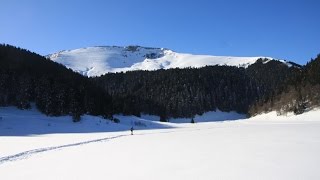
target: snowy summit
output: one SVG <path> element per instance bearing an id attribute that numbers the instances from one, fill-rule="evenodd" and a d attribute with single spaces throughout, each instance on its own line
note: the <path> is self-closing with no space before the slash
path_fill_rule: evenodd
<path id="1" fill-rule="evenodd" d="M 263 57 L 239 57 L 221 56 L 197 55 L 178 53 L 168 49 L 162 48 L 150 48 L 138 46 L 129 46 L 125 47 L 113 46 L 99 46 L 95 47 L 91 47 L 62 51 L 46 56 L 51 60 L 64 65 L 69 68 L 85 76 L 99 76 L 111 72 L 122 72 L 138 70 L 152 70 L 176 68 L 183 68 L 192 67 L 197 68 L 212 65 L 224 65 L 242 67 L 247 67 L 255 62 L 260 58 L 266 58 L 271 60 L 273 58 Z"/>

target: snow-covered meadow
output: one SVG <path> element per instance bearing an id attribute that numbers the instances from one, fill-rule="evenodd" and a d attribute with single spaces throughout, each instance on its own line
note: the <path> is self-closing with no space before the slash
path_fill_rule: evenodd
<path id="1" fill-rule="evenodd" d="M 119 125 L 97 117 L 85 115 L 80 123 L 72 123 L 71 117 L 46 117 L 35 110 L 21 111 L 12 107 L 0 108 L 0 179 L 115 179 L 120 180 L 135 179 L 140 180 L 161 179 L 211 179 L 278 179 L 305 179 L 312 180 L 320 179 L 318 168 L 320 164 L 320 110 L 311 111 L 301 115 L 277 116 L 275 112 L 261 115 L 248 119 L 243 115 L 233 113 L 211 112 L 195 117 L 196 124 L 189 123 L 189 119 L 170 119 L 171 123 L 161 123 L 157 121 L 159 117 L 151 116 L 134 117 L 116 116 L 120 121 Z M 136 128 L 132 137 L 129 130 L 132 125 Z M 210 123 L 210 119 L 216 121 Z"/>

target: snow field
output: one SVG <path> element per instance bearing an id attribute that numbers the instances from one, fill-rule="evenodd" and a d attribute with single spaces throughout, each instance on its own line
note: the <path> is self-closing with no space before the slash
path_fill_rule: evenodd
<path id="1" fill-rule="evenodd" d="M 73 133 L 60 132 L 54 133 L 48 129 L 48 133 L 14 135 L 4 131 L 5 127 L 11 126 L 7 119 L 11 117 L 18 121 L 25 119 L 33 119 L 33 121 L 59 121 L 59 119 L 46 119 L 33 110 L 21 112 L 12 108 L 0 108 L 0 114 L 3 118 L 0 122 L 0 179 L 127 179 L 147 180 L 152 179 L 182 179 L 186 180 L 201 179 L 267 179 L 286 179 L 295 180 L 302 179 L 315 180 L 320 178 L 318 168 L 320 164 L 320 157 L 318 153 L 320 149 L 320 110 L 315 110 L 298 116 L 290 115 L 286 117 L 278 117 L 274 112 L 257 116 L 249 119 L 244 119 L 239 115 L 240 120 L 236 120 L 235 113 L 232 121 L 204 122 L 192 124 L 188 123 L 157 123 L 154 116 L 150 124 L 164 125 L 161 130 L 148 124 L 140 130 L 135 130 L 133 136 L 124 128 L 129 128 L 135 117 L 118 117 L 124 119 L 122 124 L 95 125 L 100 120 L 95 117 L 88 117 L 82 122 L 83 126 L 87 125 L 91 128 L 91 132 L 77 130 Z M 66 127 L 66 124 L 70 124 L 70 128 L 79 128 L 77 124 L 71 123 L 71 118 L 64 116 L 65 124 L 53 123 L 59 129 Z M 31 150 L 34 154 L 19 157 L 10 161 L 4 158 Z M 20 113 L 26 114 L 23 119 L 16 116 Z M 6 130 L 19 131 L 18 127 Z M 43 151 L 36 152 L 44 148 L 48 148 Z M 215 116 L 212 111 L 209 116 Z M 46 125 L 41 128 L 48 128 Z M 103 132 L 100 126 L 104 127 Z M 146 120 L 142 118 L 142 122 Z"/>

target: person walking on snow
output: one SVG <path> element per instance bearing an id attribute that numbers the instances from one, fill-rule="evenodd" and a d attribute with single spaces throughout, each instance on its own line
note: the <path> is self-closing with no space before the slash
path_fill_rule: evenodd
<path id="1" fill-rule="evenodd" d="M 133 135 L 133 130 L 134 130 L 132 126 L 130 130 L 131 130 L 131 135 Z"/>

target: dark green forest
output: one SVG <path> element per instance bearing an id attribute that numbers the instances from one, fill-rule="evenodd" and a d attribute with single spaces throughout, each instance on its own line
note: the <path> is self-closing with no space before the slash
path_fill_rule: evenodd
<path id="1" fill-rule="evenodd" d="M 96 115 L 109 115 L 111 107 L 111 97 L 105 93 L 95 85 L 91 83 L 88 79 L 66 68 L 62 65 L 58 64 L 39 55 L 26 50 L 7 45 L 0 45 L 0 106 L 8 106 L 12 105 L 22 109 L 27 109 L 31 107 L 31 103 L 35 103 L 37 108 L 42 112 L 49 116 L 72 115 L 74 120 L 75 121 L 79 121 L 82 114 L 86 113 Z"/>
<path id="2" fill-rule="evenodd" d="M 320 56 L 310 61 L 305 65 L 301 66 L 293 63 L 287 64 L 274 60 L 260 59 L 255 63 L 246 68 L 227 66 L 209 66 L 201 68 L 174 69 L 151 71 L 135 71 L 123 73 L 110 73 L 96 78 L 87 78 L 37 54 L 23 49 L 8 45 L 0 45 L 0 106 L 15 106 L 21 109 L 29 109 L 33 102 L 39 110 L 49 116 L 72 115 L 74 121 L 79 121 L 83 114 L 99 115 L 111 119 L 113 114 L 120 114 L 140 116 L 142 113 L 158 115 L 161 121 L 166 121 L 171 117 L 191 117 L 209 111 L 217 110 L 226 111 L 234 111 L 252 116 L 265 112 L 276 110 L 280 114 L 291 112 L 299 114 L 320 105 Z"/>

